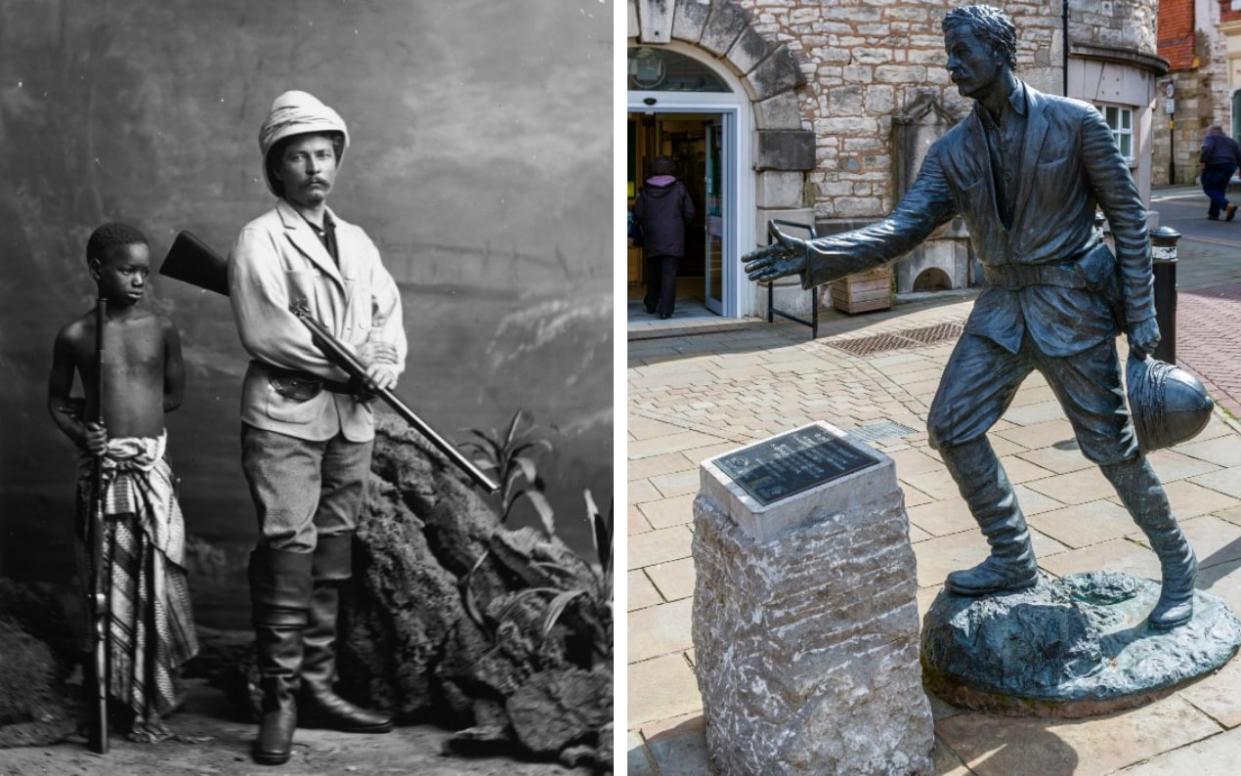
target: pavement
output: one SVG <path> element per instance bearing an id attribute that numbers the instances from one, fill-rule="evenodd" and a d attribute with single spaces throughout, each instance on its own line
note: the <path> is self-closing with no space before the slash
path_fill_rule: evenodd
<path id="1" fill-rule="evenodd" d="M 972 298 L 930 299 L 856 317 L 828 313 L 818 340 L 809 341 L 807 329 L 792 323 L 756 324 L 742 330 L 629 342 L 628 355 L 628 716 L 628 772 L 633 776 L 710 774 L 690 631 L 694 570 L 690 553 L 692 508 L 701 460 L 816 419 L 878 436 L 872 444 L 894 459 L 908 510 L 922 612 L 939 592 L 946 572 L 982 561 L 988 548 L 924 431 L 927 411 L 956 338 L 857 355 L 843 348 L 859 338 L 888 334 L 890 343 L 914 344 L 901 333 L 932 328 L 951 335 L 970 313 Z M 1205 431 L 1185 444 L 1149 456 L 1200 559 L 1199 587 L 1220 596 L 1241 612 L 1241 361 L 1241 223 L 1205 222 L 1202 194 L 1183 188 L 1155 192 L 1162 223 L 1181 230 L 1177 359 L 1197 372 L 1217 398 L 1217 410 Z M 1220 671 L 1142 708 L 1092 719 L 1065 721 L 1003 717 L 963 710 L 933 699 L 935 776 L 974 774 L 1002 776 L 1081 774 L 1235 774 L 1241 749 L 1241 658 Z M 1041 569 L 1055 575 L 1105 568 L 1159 579 L 1158 561 L 1098 470 L 1077 452 L 1068 422 L 1044 381 L 1035 373 L 1023 385 L 1009 411 L 989 434 L 1025 509 Z"/>

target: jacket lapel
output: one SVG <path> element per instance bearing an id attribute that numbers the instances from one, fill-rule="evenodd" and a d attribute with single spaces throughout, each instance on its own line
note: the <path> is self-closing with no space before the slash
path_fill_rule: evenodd
<path id="1" fill-rule="evenodd" d="M 1002 227 L 996 196 L 994 172 L 992 168 L 990 152 L 984 128 L 979 113 L 981 106 L 975 105 L 970 117 L 969 147 L 964 150 L 968 167 L 980 170 L 987 195 L 987 199 L 991 209 L 991 218 Z"/>
<path id="2" fill-rule="evenodd" d="M 1026 85 L 1025 89 L 1027 105 L 1027 118 L 1019 185 L 1015 203 L 1013 220 L 1014 226 L 1019 223 L 1029 197 L 1036 173 L 1039 155 L 1048 126 L 1048 122 L 1045 113 L 1046 102 L 1038 91 Z"/>
<path id="3" fill-rule="evenodd" d="M 282 198 L 276 205 L 284 225 L 286 237 L 294 247 L 326 275 L 334 280 L 344 293 L 344 284 L 340 271 L 320 239 L 301 215 Z"/>

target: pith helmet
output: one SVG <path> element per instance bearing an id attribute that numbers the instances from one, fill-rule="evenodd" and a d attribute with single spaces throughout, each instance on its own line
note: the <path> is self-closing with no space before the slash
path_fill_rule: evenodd
<path id="1" fill-rule="evenodd" d="M 1197 377 L 1184 370 L 1149 356 L 1140 359 L 1131 353 L 1127 362 L 1126 377 L 1129 405 L 1140 448 L 1145 452 L 1173 446 L 1191 438 L 1200 432 L 1208 423 L 1214 403 Z"/>
<path id="2" fill-rule="evenodd" d="M 341 138 L 338 150 L 338 163 L 343 160 L 344 151 L 349 145 L 349 136 L 345 123 L 338 113 L 307 92 L 291 89 L 278 96 L 273 103 L 271 110 L 260 130 L 259 140 L 263 163 L 264 179 L 271 191 L 279 196 L 282 188 L 270 177 L 267 161 L 268 154 L 278 141 L 294 135 L 314 133 L 337 133 Z"/>

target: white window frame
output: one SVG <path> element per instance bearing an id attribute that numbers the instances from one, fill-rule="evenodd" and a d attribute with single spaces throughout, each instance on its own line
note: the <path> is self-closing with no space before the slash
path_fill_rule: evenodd
<path id="1" fill-rule="evenodd" d="M 1100 112 L 1112 133 L 1113 139 L 1118 149 L 1122 149 L 1121 136 L 1129 136 L 1129 155 L 1122 154 L 1127 162 L 1132 165 L 1136 160 L 1135 112 L 1132 107 L 1114 103 L 1095 103 L 1095 107 Z M 1115 127 L 1107 120 L 1107 108 L 1115 108 L 1117 112 L 1117 119 Z M 1124 127 L 1124 117 L 1127 113 L 1128 117 L 1128 128 Z"/>

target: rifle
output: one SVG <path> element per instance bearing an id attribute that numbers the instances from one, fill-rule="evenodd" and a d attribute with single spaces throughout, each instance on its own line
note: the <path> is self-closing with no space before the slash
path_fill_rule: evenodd
<path id="1" fill-rule="evenodd" d="M 184 230 L 178 234 L 160 269 L 160 274 L 189 283 L 198 287 L 228 296 L 227 260 L 190 232 Z M 403 419 L 425 437 L 456 466 L 467 474 L 471 480 L 489 493 L 495 493 L 500 487 L 465 456 L 399 399 L 389 388 L 374 393 Z M 307 327 L 315 344 L 329 361 L 347 373 L 353 381 L 362 385 L 367 369 L 351 351 L 311 315 L 307 306 L 303 304 L 290 310 Z"/>
<path id="2" fill-rule="evenodd" d="M 106 532 L 103 504 L 103 454 L 95 456 L 92 474 L 91 515 L 88 531 L 91 562 L 88 602 L 92 622 L 91 641 L 92 666 L 89 679 L 90 689 L 88 712 L 90 716 L 88 738 L 89 749 L 100 754 L 107 754 L 109 747 L 107 711 L 108 679 L 107 653 L 108 619 L 107 573 L 103 563 Z M 97 300 L 96 315 L 96 421 L 102 425 L 104 421 L 103 413 L 104 329 L 106 318 L 107 299 L 101 297 Z"/>

